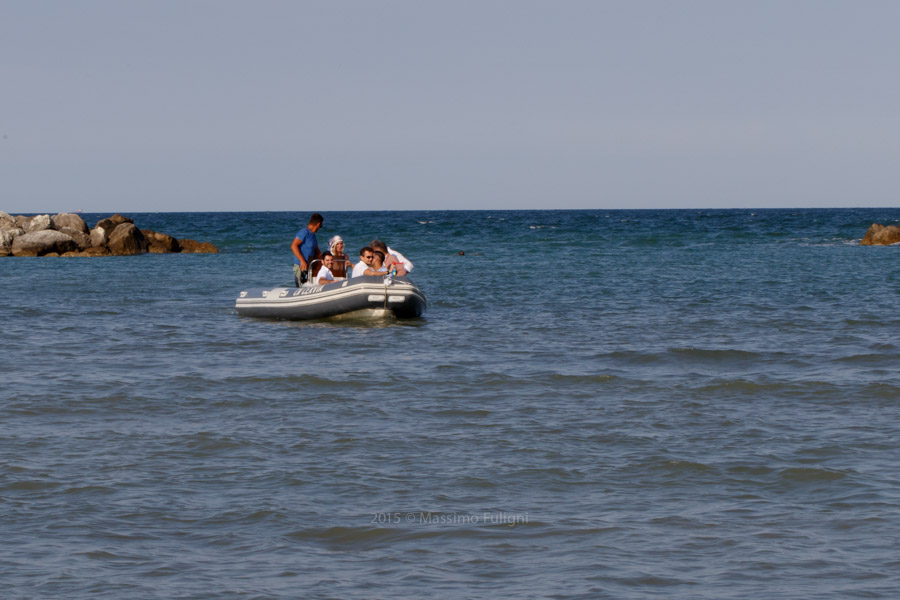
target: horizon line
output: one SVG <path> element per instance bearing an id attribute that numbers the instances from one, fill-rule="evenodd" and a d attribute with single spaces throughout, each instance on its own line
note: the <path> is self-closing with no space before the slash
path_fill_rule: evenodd
<path id="1" fill-rule="evenodd" d="M 640 207 L 632 208 L 524 208 L 520 209 L 510 208 L 447 209 L 441 208 L 415 209 L 343 209 L 323 210 L 319 209 L 281 210 L 276 209 L 258 210 L 133 210 L 129 211 L 89 210 L 78 210 L 53 212 L 22 212 L 18 211 L 8 212 L 0 210 L 12 216 L 18 215 L 69 214 L 123 214 L 127 212 L 146 214 L 228 213 L 307 213 L 318 212 L 322 213 L 377 212 L 582 212 L 597 211 L 620 212 L 649 211 L 735 211 L 758 210 L 780 211 L 801 210 L 845 210 L 900 209 L 899 206 L 807 206 L 785 207 L 677 207 L 655 208 Z"/>

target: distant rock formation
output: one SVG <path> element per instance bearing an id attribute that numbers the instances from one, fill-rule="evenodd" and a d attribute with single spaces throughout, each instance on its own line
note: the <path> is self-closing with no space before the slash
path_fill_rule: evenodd
<path id="1" fill-rule="evenodd" d="M 0 256 L 123 256 L 147 253 L 219 253 L 218 249 L 211 243 L 185 239 L 179 240 L 169 235 L 148 230 L 142 230 L 135 226 L 133 219 L 117 214 L 99 221 L 91 230 L 79 215 L 71 213 L 61 213 L 56 215 L 12 216 L 0 210 Z"/>
<path id="2" fill-rule="evenodd" d="M 859 245 L 888 245 L 900 243 L 900 227 L 894 226 L 884 226 L 874 222 L 869 228 Z"/>

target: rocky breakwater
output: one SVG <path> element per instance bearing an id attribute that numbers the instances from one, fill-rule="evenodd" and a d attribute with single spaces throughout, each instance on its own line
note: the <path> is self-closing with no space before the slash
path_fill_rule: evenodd
<path id="1" fill-rule="evenodd" d="M 874 222 L 869 228 L 860 243 L 860 245 L 890 245 L 900 243 L 900 227 L 894 226 L 885 226 Z"/>
<path id="2" fill-rule="evenodd" d="M 146 253 L 218 253 L 218 249 L 211 243 L 185 239 L 179 240 L 167 234 L 137 228 L 132 219 L 117 214 L 99 221 L 91 230 L 78 214 L 62 213 L 56 215 L 12 216 L 0 210 L 0 256 L 122 256 Z"/>

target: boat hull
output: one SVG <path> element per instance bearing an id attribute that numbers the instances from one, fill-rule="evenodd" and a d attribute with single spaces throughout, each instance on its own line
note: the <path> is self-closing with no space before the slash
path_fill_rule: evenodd
<path id="1" fill-rule="evenodd" d="M 236 301 L 235 308 L 239 316 L 274 319 L 295 320 L 321 319 L 342 316 L 415 318 L 423 315 L 426 305 L 426 299 L 419 289 L 405 277 L 362 276 L 321 286 L 309 285 L 298 288 L 292 287 L 258 288 L 242 291 Z"/>

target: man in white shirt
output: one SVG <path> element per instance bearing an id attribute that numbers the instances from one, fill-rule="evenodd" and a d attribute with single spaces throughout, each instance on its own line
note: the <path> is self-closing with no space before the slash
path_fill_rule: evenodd
<path id="1" fill-rule="evenodd" d="M 405 276 L 407 273 L 405 266 L 396 255 L 390 253 L 386 244 L 378 239 L 372 242 L 372 248 L 377 252 L 381 252 L 384 256 L 384 265 L 388 271 L 400 276 Z"/>
<path id="2" fill-rule="evenodd" d="M 403 265 L 407 273 L 411 272 L 413 268 L 413 263 L 404 256 L 400 252 L 393 249 L 388 246 L 387 249 L 388 253 L 394 255 Z"/>
<path id="3" fill-rule="evenodd" d="M 316 276 L 316 285 L 325 285 L 329 283 L 333 283 L 335 279 L 331 270 L 333 263 L 333 257 L 332 253 L 326 251 L 322 256 L 322 263 L 323 263 Z"/>
<path id="4" fill-rule="evenodd" d="M 399 252 L 389 247 L 385 242 L 378 240 L 373 240 L 371 246 L 377 250 L 379 245 L 384 245 L 384 251 L 386 255 L 394 255 L 402 265 L 407 273 L 413 271 L 413 263 Z"/>
<path id="5" fill-rule="evenodd" d="M 360 251 L 360 261 L 354 265 L 352 272 L 351 277 L 357 277 L 362 276 L 369 267 L 373 258 L 373 249 L 369 246 L 365 246 Z"/>

